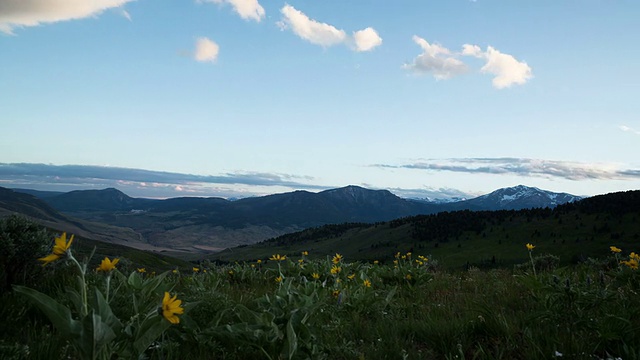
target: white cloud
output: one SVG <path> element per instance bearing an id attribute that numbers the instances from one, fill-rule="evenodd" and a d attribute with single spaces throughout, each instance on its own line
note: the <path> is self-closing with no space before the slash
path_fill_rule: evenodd
<path id="1" fill-rule="evenodd" d="M 353 36 L 354 42 L 355 40 L 356 51 L 362 52 L 369 51 L 382 44 L 382 39 L 374 29 L 370 27 L 366 28 L 366 29 L 354 32 Z"/>
<path id="2" fill-rule="evenodd" d="M 251 19 L 260 22 L 265 16 L 265 11 L 263 7 L 259 4 L 258 0 L 203 0 L 209 2 L 220 4 L 224 3 L 229 4 L 233 7 L 235 12 L 242 18 L 246 20 Z"/>
<path id="3" fill-rule="evenodd" d="M 621 130 L 625 132 L 629 132 L 638 135 L 640 135 L 640 131 L 634 129 L 630 127 L 624 125 L 620 125 L 619 128 Z"/>
<path id="4" fill-rule="evenodd" d="M 219 46 L 213 41 L 205 37 L 202 37 L 197 39 L 195 52 L 194 57 L 196 61 L 203 62 L 213 62 L 217 59 L 219 52 Z"/>
<path id="5" fill-rule="evenodd" d="M 43 24 L 84 18 L 97 15 L 108 9 L 120 7 L 133 0 L 94 0 L 90 1 L 86 0 L 2 0 L 0 3 L 0 31 L 9 34 L 13 34 L 13 29 L 19 27 L 36 26 Z"/>
<path id="6" fill-rule="evenodd" d="M 463 55 L 472 56 L 485 59 L 487 63 L 481 68 L 481 72 L 495 75 L 492 81 L 494 87 L 500 89 L 506 88 L 516 84 L 520 85 L 524 84 L 533 77 L 531 67 L 525 62 L 518 61 L 514 56 L 501 52 L 489 45 L 486 52 L 482 52 L 480 46 L 465 44 L 463 47 Z"/>
<path id="7" fill-rule="evenodd" d="M 326 47 L 346 42 L 347 36 L 345 32 L 331 25 L 313 20 L 300 11 L 289 5 L 285 5 L 280 11 L 284 17 L 280 25 L 282 29 L 289 27 L 299 37 L 312 43 Z"/>
<path id="8" fill-rule="evenodd" d="M 403 65 L 403 68 L 411 70 L 418 73 L 432 73 L 436 79 L 447 79 L 465 72 L 469 69 L 465 64 L 454 56 L 450 50 L 438 44 L 431 44 L 424 39 L 414 35 L 412 40 L 423 49 L 423 53 L 417 56 L 412 63 Z"/>
<path id="9" fill-rule="evenodd" d="M 353 49 L 354 51 L 363 52 L 369 51 L 382 44 L 382 39 L 374 29 L 370 27 L 354 32 L 352 36 L 348 36 L 345 31 L 327 23 L 323 23 L 310 18 L 307 15 L 290 5 L 286 5 L 280 10 L 284 18 L 276 24 L 283 30 L 290 29 L 299 37 L 311 43 L 325 47 L 328 47 L 341 44 L 346 45 Z"/>

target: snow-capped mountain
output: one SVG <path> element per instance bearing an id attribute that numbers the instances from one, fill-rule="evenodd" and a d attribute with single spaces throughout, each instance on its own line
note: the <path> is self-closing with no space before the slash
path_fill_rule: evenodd
<path id="1" fill-rule="evenodd" d="M 582 197 L 573 195 L 566 193 L 557 193 L 544 190 L 534 187 L 529 187 L 522 185 L 500 189 L 485 195 L 459 203 L 467 205 L 468 208 L 473 209 L 499 210 L 503 209 L 510 210 L 514 210 L 529 208 L 535 208 L 554 207 L 558 205 L 583 199 Z"/>

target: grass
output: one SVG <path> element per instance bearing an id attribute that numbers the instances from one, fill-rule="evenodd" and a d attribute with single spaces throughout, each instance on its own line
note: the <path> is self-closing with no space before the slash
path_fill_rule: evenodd
<path id="1" fill-rule="evenodd" d="M 125 354 L 140 328 L 140 318 L 152 319 L 161 330 L 142 350 L 142 355 L 151 359 L 244 359 L 248 358 L 297 359 L 546 359 L 555 357 L 589 359 L 623 358 L 639 359 L 640 351 L 637 341 L 640 336 L 640 273 L 618 262 L 629 254 L 608 254 L 608 246 L 600 249 L 600 257 L 580 264 L 556 268 L 557 263 L 532 273 L 526 248 L 522 242 L 512 256 L 523 260 L 521 265 L 485 270 L 473 266 L 465 271 L 442 270 L 432 258 L 420 265 L 417 253 L 390 253 L 385 264 L 334 259 L 330 256 L 301 255 L 281 261 L 241 262 L 222 265 L 203 264 L 197 272 L 185 269 L 152 276 L 149 272 L 142 274 L 121 266 L 110 277 L 111 296 L 108 307 L 129 332 L 114 328 L 115 337 L 105 344 L 105 358 Z M 47 317 L 18 293 L 2 294 L 0 357 L 20 359 L 45 357 L 39 354 L 59 354 L 59 358 L 80 358 L 79 345 L 50 323 Z M 47 271 L 37 288 L 65 306 L 73 301 L 66 289 L 74 286 L 74 272 L 68 261 L 60 260 Z M 186 309 L 178 325 L 171 325 L 153 310 L 162 305 L 162 294 L 166 291 L 176 295 Z M 85 286 L 104 290 L 106 274 L 89 271 Z M 104 304 L 93 309 L 105 315 Z M 538 241 L 533 254 L 543 247 Z M 336 275 L 329 270 L 340 267 Z M 141 266 L 129 260 L 133 268 Z"/>

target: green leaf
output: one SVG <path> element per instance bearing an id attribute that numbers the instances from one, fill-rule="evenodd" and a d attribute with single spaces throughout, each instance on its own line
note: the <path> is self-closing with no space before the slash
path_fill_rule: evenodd
<path id="1" fill-rule="evenodd" d="M 96 287 L 95 292 L 95 302 L 94 309 L 97 313 L 102 319 L 115 333 L 119 333 L 122 328 L 122 324 L 120 320 L 114 315 L 110 306 L 100 291 Z"/>
<path id="2" fill-rule="evenodd" d="M 81 333 L 81 325 L 78 321 L 73 319 L 70 310 L 49 296 L 27 287 L 14 285 L 14 290 L 28 297 L 45 314 L 62 335 L 68 338 L 73 338 L 79 336 Z"/>
<path id="3" fill-rule="evenodd" d="M 288 359 L 292 359 L 297 349 L 298 345 L 298 340 L 297 335 L 293 326 L 293 316 L 287 323 L 287 331 L 288 353 Z"/>
<path id="4" fill-rule="evenodd" d="M 135 289 L 139 290 L 143 287 L 142 286 L 143 281 L 141 275 L 134 271 L 130 275 L 127 280 L 128 285 Z"/>
<path id="5" fill-rule="evenodd" d="M 167 329 L 171 326 L 171 323 L 167 321 L 161 316 L 154 314 L 144 320 L 137 334 L 134 344 L 134 349 L 137 354 L 141 354 Z"/>

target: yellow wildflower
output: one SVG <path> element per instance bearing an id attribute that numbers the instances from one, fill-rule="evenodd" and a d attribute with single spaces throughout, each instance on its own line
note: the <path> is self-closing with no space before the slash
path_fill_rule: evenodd
<path id="1" fill-rule="evenodd" d="M 403 255 L 402 254 L 401 259 L 406 260 L 407 256 L 405 255 Z"/>
<path id="2" fill-rule="evenodd" d="M 349 278 L 347 279 L 353 280 L 354 279 L 356 275 L 355 274 L 352 274 L 347 276 Z"/>
<path id="3" fill-rule="evenodd" d="M 99 267 L 97 267 L 97 271 L 103 271 L 107 272 L 112 270 L 115 269 L 116 264 L 119 262 L 119 258 L 117 258 L 112 261 L 107 257 L 105 257 L 102 261 Z"/>
<path id="4" fill-rule="evenodd" d="M 621 249 L 616 247 L 617 246 L 610 246 L 610 250 L 614 253 L 620 253 L 622 250 Z"/>
<path id="5" fill-rule="evenodd" d="M 67 252 L 71 245 L 75 235 L 72 234 L 68 242 L 66 240 L 66 232 L 63 232 L 61 236 L 55 238 L 55 243 L 53 247 L 52 253 L 44 257 L 37 259 L 43 262 L 43 267 L 49 263 L 59 259 Z"/>
<path id="6" fill-rule="evenodd" d="M 146 271 L 146 269 L 144 268 L 137 268 L 137 272 L 140 273 L 145 273 Z"/>
<path id="7" fill-rule="evenodd" d="M 398 260 L 394 260 L 393 262 L 396 266 L 398 264 Z"/>
<path id="8" fill-rule="evenodd" d="M 308 251 L 302 251 L 301 255 L 302 254 L 304 256 L 308 256 L 309 252 L 308 254 Z"/>
<path id="9" fill-rule="evenodd" d="M 371 283 L 370 280 L 366 279 L 365 279 L 363 283 L 364 286 L 368 288 L 371 287 Z"/>
<path id="10" fill-rule="evenodd" d="M 372 263 L 375 265 L 379 264 L 379 262 L 380 261 L 376 260 Z"/>
<path id="11" fill-rule="evenodd" d="M 640 261 L 640 255 L 636 254 L 635 252 L 631 252 L 629 256 L 631 260 L 632 259 Z"/>
<path id="12" fill-rule="evenodd" d="M 165 292 L 164 297 L 162 303 L 162 313 L 163 317 L 173 324 L 179 324 L 180 320 L 177 314 L 183 314 L 185 309 L 181 307 L 182 301 L 177 299 L 177 294 L 172 297 L 170 296 L 169 292 Z"/>
<path id="13" fill-rule="evenodd" d="M 257 261 L 258 264 L 261 264 L 262 262 L 261 258 L 260 260 L 259 258 Z"/>
<path id="14" fill-rule="evenodd" d="M 393 256 L 397 259 L 400 258 L 400 252 L 398 252 Z"/>
<path id="15" fill-rule="evenodd" d="M 526 247 L 528 251 L 532 251 L 535 247 L 535 246 L 529 243 L 528 244 L 527 242 Z"/>
<path id="16" fill-rule="evenodd" d="M 635 259 L 629 259 L 631 260 L 624 261 L 620 261 L 620 263 L 625 265 L 634 270 L 638 270 L 639 266 L 639 261 Z"/>
<path id="17" fill-rule="evenodd" d="M 338 264 L 343 258 L 344 257 L 340 254 L 336 253 L 337 254 L 333 257 L 332 261 L 334 264 Z"/>
<path id="18" fill-rule="evenodd" d="M 333 290 L 332 292 L 332 296 L 334 297 L 338 297 L 340 293 L 340 290 Z"/>
<path id="19" fill-rule="evenodd" d="M 255 264 L 251 264 L 250 266 L 251 268 L 255 268 Z"/>
<path id="20" fill-rule="evenodd" d="M 233 270 L 229 270 L 228 273 L 229 275 L 233 275 L 234 273 L 234 271 Z"/>
<path id="21" fill-rule="evenodd" d="M 286 255 L 275 254 L 268 260 L 278 261 L 282 261 L 286 260 Z"/>
<path id="22" fill-rule="evenodd" d="M 278 283 L 282 282 L 283 278 L 282 276 L 279 276 L 275 278 L 275 282 Z"/>
<path id="23" fill-rule="evenodd" d="M 406 255 L 407 257 L 411 257 L 412 255 L 412 253 L 411 252 L 407 252 Z"/>
<path id="24" fill-rule="evenodd" d="M 196 273 L 200 271 L 201 270 L 197 267 L 193 267 L 192 269 L 194 273 L 195 272 Z"/>
<path id="25" fill-rule="evenodd" d="M 299 259 L 298 262 L 299 263 L 301 264 L 304 263 L 304 259 Z"/>
<path id="26" fill-rule="evenodd" d="M 333 266 L 330 271 L 331 273 L 331 274 L 335 275 L 341 272 L 341 267 L 335 266 Z"/>
<path id="27" fill-rule="evenodd" d="M 177 269 L 173 269 L 175 270 L 172 270 L 173 275 L 174 274 L 178 274 L 178 270 Z"/>
<path id="28" fill-rule="evenodd" d="M 312 276 L 313 279 L 318 280 L 320 277 L 321 276 L 317 273 L 313 273 Z"/>
<path id="29" fill-rule="evenodd" d="M 407 280 L 411 280 L 412 278 L 411 274 L 407 274 L 406 277 Z"/>

